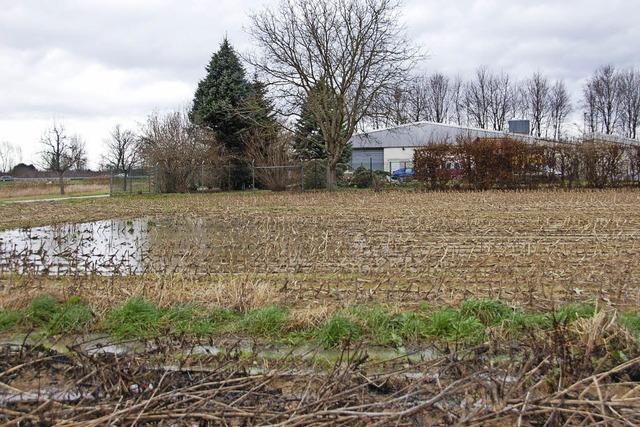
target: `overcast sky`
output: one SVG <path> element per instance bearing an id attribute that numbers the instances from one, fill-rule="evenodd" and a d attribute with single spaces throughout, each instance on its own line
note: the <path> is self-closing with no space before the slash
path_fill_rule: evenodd
<path id="1" fill-rule="evenodd" d="M 82 134 L 87 143 L 91 167 L 98 164 L 104 140 L 115 123 L 136 128 L 152 110 L 163 111 L 187 106 L 212 54 L 226 34 L 239 52 L 247 52 L 253 49 L 247 33 L 248 14 L 277 1 L 269 0 L 0 0 L 0 139 L 22 146 L 24 160 L 31 162 L 39 150 L 39 138 L 45 128 L 55 120 L 64 123 L 69 132 Z M 600 64 L 611 63 L 619 67 L 637 66 L 640 61 L 640 0 L 405 0 L 404 17 L 409 35 L 430 55 L 423 65 L 424 70 L 467 76 L 480 64 L 511 73 L 514 77 L 523 78 L 536 71 L 565 80 L 574 95 L 574 104 L 578 104 L 583 80 Z"/>

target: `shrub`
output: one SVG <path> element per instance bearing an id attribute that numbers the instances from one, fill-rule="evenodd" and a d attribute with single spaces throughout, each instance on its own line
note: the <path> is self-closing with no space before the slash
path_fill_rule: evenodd
<path id="1" fill-rule="evenodd" d="M 384 171 L 372 171 L 361 166 L 356 169 L 353 173 L 351 180 L 351 184 L 359 188 L 377 188 L 385 183 L 389 174 Z"/>
<path id="2" fill-rule="evenodd" d="M 455 162 L 457 151 L 455 146 L 451 144 L 441 143 L 436 143 L 423 148 L 415 150 L 413 162 L 414 168 L 414 178 L 427 184 L 433 189 L 443 188 L 448 183 L 456 176 L 456 171 L 450 167 L 453 161 Z"/>

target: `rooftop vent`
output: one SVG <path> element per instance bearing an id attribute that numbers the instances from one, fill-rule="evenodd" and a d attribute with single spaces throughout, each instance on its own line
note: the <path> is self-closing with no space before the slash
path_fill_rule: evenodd
<path id="1" fill-rule="evenodd" d="M 530 120 L 510 120 L 508 123 L 509 133 L 526 135 L 530 135 Z"/>

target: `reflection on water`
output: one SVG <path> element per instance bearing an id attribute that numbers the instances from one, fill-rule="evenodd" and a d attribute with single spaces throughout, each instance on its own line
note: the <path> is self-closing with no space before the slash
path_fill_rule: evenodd
<path id="1" fill-rule="evenodd" d="M 147 220 L 139 218 L 132 220 L 108 220 L 77 224 L 68 224 L 21 229 L 8 230 L 0 232 L 0 271 L 27 272 L 38 274 L 57 274 L 90 273 L 107 275 L 126 274 L 137 274 L 142 270 L 150 248 L 150 230 L 154 225 Z"/>

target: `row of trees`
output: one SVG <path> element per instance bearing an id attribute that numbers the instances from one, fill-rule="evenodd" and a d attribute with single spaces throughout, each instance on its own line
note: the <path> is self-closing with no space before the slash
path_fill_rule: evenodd
<path id="1" fill-rule="evenodd" d="M 479 67 L 471 79 L 464 81 L 459 77 L 450 77 L 440 73 L 428 74 L 414 77 L 405 83 L 387 90 L 376 101 L 373 116 L 363 124 L 375 127 L 385 127 L 423 120 L 468 125 L 485 129 L 504 130 L 509 119 L 514 117 L 530 119 L 531 125 L 531 135 L 559 140 L 566 136 L 567 119 L 576 106 L 572 101 L 566 86 L 562 80 L 553 81 L 548 77 L 538 72 L 521 81 L 516 81 L 505 72 L 497 73 L 485 67 Z M 586 82 L 583 93 L 583 98 L 577 105 L 583 109 L 585 129 L 589 132 L 598 132 L 636 139 L 640 125 L 640 71 L 633 69 L 617 70 L 613 66 L 607 65 L 598 68 Z"/>
<path id="2" fill-rule="evenodd" d="M 408 40 L 398 20 L 399 4 L 396 0 L 334 0 L 323 2 L 307 0 L 290 0 L 252 16 L 251 32 L 262 53 L 245 59 L 262 77 L 248 81 L 243 64 L 226 39 L 208 64 L 206 77 L 199 83 L 187 122 L 184 115 L 177 115 L 175 120 L 185 132 L 169 131 L 170 117 L 150 118 L 139 139 L 139 151 L 146 161 L 162 166 L 168 177 L 175 176 L 171 165 L 183 164 L 194 170 L 193 158 L 197 158 L 201 165 L 214 162 L 233 165 L 234 176 L 231 187 L 237 188 L 248 184 L 247 163 L 252 162 L 283 164 L 292 160 L 323 159 L 326 163 L 326 186 L 335 189 L 337 165 L 348 159 L 348 142 L 360 123 L 372 115 L 374 103 L 386 89 L 403 83 L 420 55 Z M 285 118 L 276 120 L 275 107 L 266 97 L 266 86 L 271 87 Z M 286 116 L 294 112 L 300 117 L 292 130 Z M 196 147 L 195 151 L 181 148 L 184 140 Z"/>
<path id="3" fill-rule="evenodd" d="M 636 139 L 638 135 L 638 129 L 640 125 L 640 71 L 635 69 L 619 70 L 612 66 L 608 65 L 600 68 L 589 79 L 584 88 L 584 110 L 585 124 L 590 132 L 601 132 Z"/>
<path id="4" fill-rule="evenodd" d="M 530 78 L 517 82 L 505 72 L 497 73 L 485 67 L 479 67 L 471 79 L 464 81 L 459 77 L 452 78 L 440 73 L 427 74 L 414 77 L 404 84 L 390 89 L 377 99 L 372 117 L 367 123 L 377 127 L 385 127 L 419 121 L 430 121 L 442 123 L 451 123 L 501 131 L 505 130 L 508 120 L 515 117 L 528 118 L 532 124 L 531 131 L 534 136 L 561 139 L 564 133 L 567 119 L 573 108 L 567 88 L 562 80 L 552 81 L 541 73 L 534 73 Z"/>

